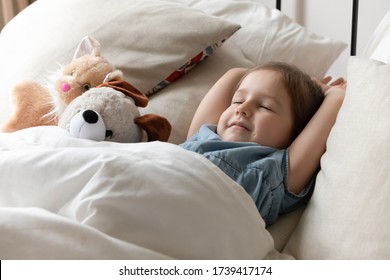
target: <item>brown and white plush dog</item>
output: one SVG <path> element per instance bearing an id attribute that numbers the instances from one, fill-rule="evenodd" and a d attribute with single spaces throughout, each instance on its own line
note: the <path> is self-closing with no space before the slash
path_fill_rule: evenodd
<path id="1" fill-rule="evenodd" d="M 20 83 L 15 86 L 12 93 L 12 97 L 14 105 L 14 111 L 9 120 L 4 123 L 2 127 L 2 132 L 11 132 L 25 128 L 43 125 L 57 125 L 59 117 L 70 102 L 90 89 L 99 85 L 106 81 L 122 78 L 122 72 L 118 70 L 104 58 L 101 55 L 100 45 L 98 41 L 90 36 L 87 36 L 82 39 L 77 48 L 70 64 L 60 69 L 54 77 L 52 82 L 47 85 L 42 85 L 35 81 L 31 80 L 27 80 Z"/>
<path id="2" fill-rule="evenodd" d="M 167 141 L 170 135 L 171 130 L 171 126 L 167 119 L 161 116 L 153 114 L 140 115 L 138 107 L 145 107 L 148 103 L 147 97 L 133 86 L 125 81 L 121 80 L 115 80 L 103 84 L 91 89 L 84 94 L 74 99 L 66 108 L 59 120 L 59 126 L 69 131 L 70 135 L 79 138 L 100 141 L 108 141 L 130 143 L 139 142 L 143 140 L 143 130 L 146 132 L 148 141 Z"/>

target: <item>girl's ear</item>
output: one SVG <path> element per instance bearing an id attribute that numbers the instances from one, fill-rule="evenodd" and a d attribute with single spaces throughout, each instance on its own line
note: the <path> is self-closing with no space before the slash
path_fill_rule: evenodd
<path id="1" fill-rule="evenodd" d="M 94 38 L 90 36 L 85 36 L 81 41 L 78 46 L 75 52 L 73 59 L 73 61 L 78 58 L 85 55 L 98 56 L 100 56 L 100 43 Z"/>

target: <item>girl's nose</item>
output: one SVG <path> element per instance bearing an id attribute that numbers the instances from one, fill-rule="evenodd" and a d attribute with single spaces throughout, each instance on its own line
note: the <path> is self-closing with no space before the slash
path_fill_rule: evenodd
<path id="1" fill-rule="evenodd" d="M 243 103 L 239 105 L 236 109 L 236 114 L 242 115 L 244 117 L 249 117 L 251 115 L 249 106 L 245 103 Z"/>

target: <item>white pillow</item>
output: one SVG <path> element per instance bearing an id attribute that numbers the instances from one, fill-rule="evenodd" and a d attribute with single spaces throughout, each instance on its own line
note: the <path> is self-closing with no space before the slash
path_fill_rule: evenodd
<path id="1" fill-rule="evenodd" d="M 10 102 L 3 97 L 9 94 L 14 84 L 21 80 L 30 79 L 40 80 L 51 71 L 57 70 L 57 63 L 66 64 L 70 62 L 77 45 L 85 35 L 92 35 L 101 43 L 103 56 L 124 72 L 125 79 L 144 92 L 153 93 L 189 70 L 197 63 L 212 53 L 219 45 L 239 28 L 238 24 L 232 23 L 179 4 L 156 0 L 109 1 L 103 0 L 40 0 L 25 9 L 3 29 L 0 38 L 0 63 L 1 106 L 0 111 L 2 115 L 10 112 Z"/>
<path id="2" fill-rule="evenodd" d="M 352 57 L 348 66 L 348 85 L 345 99 L 327 142 L 327 150 L 321 160 L 321 170 L 317 177 L 314 193 L 301 219 L 300 223 L 288 243 L 284 251 L 300 259 L 390 259 L 390 172 L 389 164 L 390 146 L 390 66 L 377 61 Z"/>
<path id="3" fill-rule="evenodd" d="M 390 65 L 390 10 L 382 20 L 377 27 L 366 47 L 362 56 L 380 61 Z"/>
<path id="4" fill-rule="evenodd" d="M 169 0 L 175 2 L 183 2 L 192 7 L 197 8 L 214 15 L 240 24 L 242 28 L 232 36 L 229 40 L 235 43 L 243 52 L 247 58 L 257 64 L 260 64 L 272 60 L 278 60 L 293 63 L 309 74 L 318 78 L 323 77 L 336 59 L 347 46 L 344 42 L 325 37 L 311 32 L 290 19 L 290 18 L 278 10 L 269 8 L 255 0 L 240 1 L 230 0 L 219 1 L 199 0 Z"/>

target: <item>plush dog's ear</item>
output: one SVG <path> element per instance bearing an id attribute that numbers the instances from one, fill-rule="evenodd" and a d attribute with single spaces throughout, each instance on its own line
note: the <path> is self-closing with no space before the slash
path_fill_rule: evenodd
<path id="1" fill-rule="evenodd" d="M 96 56 L 100 56 L 101 54 L 100 47 L 100 43 L 94 38 L 90 36 L 85 36 L 81 41 L 78 46 L 75 52 L 73 59 L 74 60 L 82 56 L 87 55 Z"/>
<path id="2" fill-rule="evenodd" d="M 107 83 L 115 80 L 122 80 L 123 78 L 123 72 L 120 70 L 115 70 L 107 74 L 103 81 L 103 83 Z"/>
<path id="3" fill-rule="evenodd" d="M 146 114 L 135 119 L 134 122 L 138 125 L 142 127 L 146 132 L 148 137 L 148 141 L 164 141 L 164 142 L 168 141 L 171 131 L 171 126 L 168 120 L 165 118 L 161 116 L 153 114 Z"/>
<path id="4" fill-rule="evenodd" d="M 144 94 L 131 84 L 123 80 L 112 80 L 99 85 L 98 88 L 101 87 L 109 87 L 121 92 L 127 96 L 131 97 L 134 101 L 136 106 L 142 107 L 146 107 L 148 103 L 148 98 Z"/>

